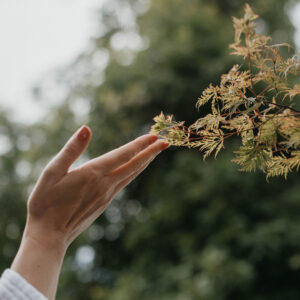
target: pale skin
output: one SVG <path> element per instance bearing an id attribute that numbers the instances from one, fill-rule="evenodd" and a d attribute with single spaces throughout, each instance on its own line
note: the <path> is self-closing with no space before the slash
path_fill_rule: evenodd
<path id="1" fill-rule="evenodd" d="M 74 134 L 63 148 L 46 167 L 42 173 L 28 201 L 28 209 L 26 225 L 19 250 L 12 264 L 11 269 L 17 272 L 49 299 L 55 299 L 56 290 L 63 260 L 67 249 L 74 239 L 100 216 L 118 192 L 131 182 L 137 175 L 143 171 L 158 154 L 170 145 L 160 140 L 154 135 L 144 135 L 121 147 L 89 161 L 76 169 L 69 171 L 70 167 L 86 148 L 91 138 L 91 131 L 87 126 L 83 126 Z"/>

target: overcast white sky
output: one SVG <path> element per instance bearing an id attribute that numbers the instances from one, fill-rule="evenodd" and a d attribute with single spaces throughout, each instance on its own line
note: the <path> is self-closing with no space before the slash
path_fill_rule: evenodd
<path id="1" fill-rule="evenodd" d="M 17 112 L 17 119 L 24 121 L 34 121 L 39 114 L 38 105 L 31 102 L 30 89 L 34 83 L 38 82 L 40 76 L 45 75 L 49 71 L 69 63 L 84 49 L 90 36 L 95 32 L 95 8 L 100 6 L 103 0 L 28 0 L 24 1 L 16 0 L 0 0 L 0 106 L 11 107 Z"/>
<path id="2" fill-rule="evenodd" d="M 24 1 L 16 0 L 0 0 L 0 105 L 12 108 L 15 113 L 15 118 L 21 121 L 34 122 L 40 114 L 39 105 L 32 102 L 30 90 L 34 83 L 37 83 L 39 78 L 58 67 L 68 64 L 83 50 L 89 38 L 93 34 L 95 26 L 95 8 L 100 7 L 104 0 L 28 0 Z M 298 29 L 296 36 L 297 45 L 300 49 L 300 2 L 293 11 L 292 18 L 293 23 Z"/>

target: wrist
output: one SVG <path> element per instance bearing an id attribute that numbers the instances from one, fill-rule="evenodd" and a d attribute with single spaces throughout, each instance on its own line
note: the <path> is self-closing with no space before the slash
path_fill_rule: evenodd
<path id="1" fill-rule="evenodd" d="M 27 220 L 23 235 L 21 244 L 32 244 L 42 251 L 44 251 L 50 255 L 60 257 L 60 256 L 64 257 L 67 249 L 67 244 L 65 240 L 63 235 L 50 229 L 43 229 L 41 225 L 36 223 L 32 221 Z"/>
<path id="2" fill-rule="evenodd" d="M 42 253 L 46 257 L 50 257 L 56 261 L 62 261 L 64 257 L 66 252 L 66 248 L 63 243 L 58 240 L 44 236 L 29 234 L 25 234 L 25 232 L 24 232 L 21 243 L 21 247 L 23 246 L 27 248 L 32 248 L 36 252 Z"/>
<path id="3" fill-rule="evenodd" d="M 49 299 L 55 299 L 56 288 L 60 271 L 66 250 L 64 243 L 50 235 L 41 235 L 36 232 L 26 225 L 19 250 L 12 264 L 11 269 L 20 274 L 28 282 L 42 293 Z"/>

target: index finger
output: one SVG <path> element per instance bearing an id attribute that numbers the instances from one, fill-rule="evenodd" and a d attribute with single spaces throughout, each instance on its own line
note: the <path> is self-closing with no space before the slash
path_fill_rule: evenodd
<path id="1" fill-rule="evenodd" d="M 156 142 L 152 145 L 146 149 L 136 155 L 135 157 L 125 164 L 114 170 L 111 174 L 113 180 L 111 181 L 115 182 L 119 182 L 129 177 L 134 174 L 138 175 L 139 171 L 142 171 L 144 167 L 146 167 L 155 157 L 157 155 L 163 150 L 165 150 L 169 145 L 169 144 L 162 140 Z"/>
<path id="2" fill-rule="evenodd" d="M 109 172 L 129 161 L 139 153 L 155 142 L 159 138 L 155 135 L 151 134 L 148 134 L 141 136 L 130 142 L 101 156 L 94 159 L 90 161 L 93 165 L 101 167 L 105 172 Z"/>

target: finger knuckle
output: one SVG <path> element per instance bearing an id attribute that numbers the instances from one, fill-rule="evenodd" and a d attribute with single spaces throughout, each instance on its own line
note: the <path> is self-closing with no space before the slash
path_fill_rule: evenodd
<path id="1" fill-rule="evenodd" d="M 88 184 L 89 180 L 88 172 L 85 171 L 87 170 L 82 170 L 79 175 L 79 180 L 80 184 L 84 186 Z"/>
<path id="2" fill-rule="evenodd" d="M 50 166 L 48 167 L 46 167 L 43 172 L 42 175 L 44 178 L 49 179 L 54 178 L 56 174 L 56 171 Z"/>
<path id="3" fill-rule="evenodd" d="M 83 169 L 82 173 L 82 177 L 83 183 L 88 184 L 92 186 L 97 184 L 99 176 L 98 171 L 94 168 L 90 166 L 91 167 Z"/>
<path id="4" fill-rule="evenodd" d="M 91 181 L 92 175 L 90 171 L 85 169 L 83 169 L 80 175 L 81 175 L 81 183 L 84 185 L 88 185 Z"/>

